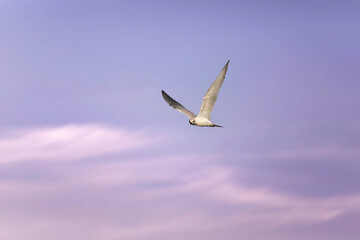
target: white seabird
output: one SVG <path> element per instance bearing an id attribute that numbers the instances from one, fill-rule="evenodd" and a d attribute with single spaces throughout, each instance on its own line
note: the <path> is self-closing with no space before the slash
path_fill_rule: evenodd
<path id="1" fill-rule="evenodd" d="M 192 125 L 203 127 L 223 127 L 210 122 L 210 116 L 215 104 L 219 92 L 222 85 L 224 81 L 228 66 L 230 59 L 225 65 L 206 93 L 204 97 L 199 113 L 197 116 L 193 113 L 185 108 L 185 107 L 175 100 L 169 96 L 166 92 L 162 90 L 162 95 L 166 102 L 172 107 L 176 110 L 186 115 L 190 119 L 189 122 Z"/>

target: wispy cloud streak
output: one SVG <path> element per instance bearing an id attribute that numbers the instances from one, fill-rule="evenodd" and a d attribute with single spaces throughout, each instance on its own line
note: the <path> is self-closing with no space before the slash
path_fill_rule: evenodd
<path id="1" fill-rule="evenodd" d="M 152 137 L 151 139 L 144 133 L 140 131 L 132 132 L 124 129 L 95 124 L 93 125 L 68 125 L 56 127 L 47 127 L 9 131 L 6 135 L 0 136 L 0 152 L 1 158 L 0 163 L 25 160 L 64 160 L 64 161 L 81 159 L 82 158 L 117 152 L 126 151 L 159 141 L 160 137 Z"/>
<path id="2" fill-rule="evenodd" d="M 26 160 L 35 163 L 34 176 L 48 170 L 59 178 L 48 181 L 29 181 L 21 176 L 9 179 L 1 178 L 0 191 L 4 197 L 0 201 L 0 208 L 3 214 L 0 221 L 6 228 L 1 228 L 2 236 L 12 239 L 21 239 L 22 235 L 16 229 L 20 226 L 32 239 L 52 236 L 60 230 L 74 232 L 75 236 L 90 239 L 166 239 L 169 234 L 173 236 L 186 232 L 211 237 L 212 230 L 223 234 L 230 229 L 236 228 L 235 234 L 253 234 L 257 231 L 265 232 L 291 225 L 311 225 L 328 222 L 350 211 L 359 211 L 360 195 L 343 195 L 319 198 L 299 196 L 261 186 L 253 187 L 238 179 L 240 173 L 228 166 L 220 164 L 221 155 L 187 154 L 174 154 L 146 156 L 126 158 L 123 154 L 136 149 L 144 149 L 147 145 L 158 146 L 159 139 L 147 132 L 136 132 L 100 125 L 68 125 L 61 127 L 32 129 L 17 131 L 3 136 L 1 140 L 2 154 L 7 158 L 2 163 Z M 22 165 L 17 163 L 12 171 L 21 171 Z M 91 157 L 93 161 L 69 161 Z M 108 153 L 112 153 L 111 161 L 105 161 Z M 62 238 L 77 239 L 65 234 Z M 33 139 L 37 140 L 37 144 L 30 144 Z M 57 164 L 53 169 L 49 163 Z M 19 153 L 20 150 L 28 154 Z M 31 219 L 31 224 L 26 223 Z M 44 161 L 32 161 L 40 159 Z"/>

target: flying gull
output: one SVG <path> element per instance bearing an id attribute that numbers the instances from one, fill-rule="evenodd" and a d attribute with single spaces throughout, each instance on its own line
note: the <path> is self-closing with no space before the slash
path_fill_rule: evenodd
<path id="1" fill-rule="evenodd" d="M 182 105 L 178 102 L 169 96 L 166 92 L 162 90 L 162 95 L 166 102 L 172 107 L 176 110 L 186 115 L 190 119 L 189 122 L 192 125 L 203 127 L 223 127 L 210 122 L 210 116 L 215 104 L 219 92 L 225 78 L 226 73 L 230 59 L 225 65 L 206 93 L 204 97 L 199 113 L 197 116 L 192 112 L 187 109 Z"/>

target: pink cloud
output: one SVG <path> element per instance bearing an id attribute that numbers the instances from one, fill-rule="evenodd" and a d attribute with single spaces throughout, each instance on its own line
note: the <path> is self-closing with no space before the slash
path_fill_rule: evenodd
<path id="1" fill-rule="evenodd" d="M 348 211 L 356 210 L 360 210 L 360 195 L 349 195 L 324 198 L 308 198 L 296 197 L 280 192 L 269 189 L 255 187 L 247 187 L 234 180 L 234 172 L 226 168 L 219 166 L 215 168 L 209 168 L 205 171 L 200 172 L 199 174 L 180 187 L 180 191 L 189 192 L 220 203 L 242 206 L 256 210 L 254 215 L 252 212 L 249 217 L 247 214 L 242 214 L 242 220 L 236 217 L 236 222 L 251 222 L 252 220 L 261 221 L 271 218 L 271 223 L 266 225 L 271 225 L 301 223 L 311 224 L 319 222 L 326 222 Z"/>
<path id="2" fill-rule="evenodd" d="M 63 126 L 53 127 L 24 129 L 11 132 L 0 138 L 0 154 L 1 156 L 0 163 L 33 159 L 34 160 L 65 160 L 63 161 L 73 160 L 105 154 L 130 150 L 160 141 L 160 137 L 149 137 L 146 133 L 139 131 L 131 131 L 119 128 L 93 124 L 81 125 L 72 124 Z"/>
<path id="3" fill-rule="evenodd" d="M 135 149 L 142 149 L 151 144 L 155 145 L 162 140 L 145 132 L 132 132 L 127 130 L 100 125 L 66 125 L 68 126 L 30 129 L 11 132 L 0 139 L 0 153 L 3 157 L 0 163 L 38 159 L 56 161 L 62 163 L 61 167 L 52 169 L 52 173 L 59 177 L 54 181 L 40 181 L 30 182 L 20 178 L 0 181 L 0 192 L 3 197 L 0 200 L 0 237 L 7 239 L 42 239 L 47 239 L 55 235 L 62 239 L 102 239 L 106 240 L 119 239 L 167 239 L 171 236 L 178 236 L 180 240 L 183 233 L 197 233 L 211 240 L 211 232 L 222 233 L 229 231 L 255 236 L 253 232 L 264 232 L 290 225 L 310 225 L 327 222 L 338 217 L 347 212 L 360 210 L 360 195 L 345 195 L 320 198 L 300 197 L 269 188 L 248 186 L 236 178 L 239 173 L 227 166 L 220 163 L 221 155 L 187 154 L 166 154 L 159 156 L 147 156 L 128 159 L 115 154 Z M 113 161 L 96 161 L 74 164 L 68 161 L 112 153 Z"/>

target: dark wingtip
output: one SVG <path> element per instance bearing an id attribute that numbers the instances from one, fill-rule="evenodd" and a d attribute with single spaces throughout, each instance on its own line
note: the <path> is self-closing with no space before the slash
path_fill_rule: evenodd
<path id="1" fill-rule="evenodd" d="M 169 103 L 168 101 L 170 97 L 171 98 L 164 90 L 160 91 L 162 92 L 162 95 L 165 100 L 165 101 Z"/>
<path id="2" fill-rule="evenodd" d="M 224 67 L 226 70 L 228 67 L 228 63 L 229 65 L 230 60 L 228 60 Z"/>

